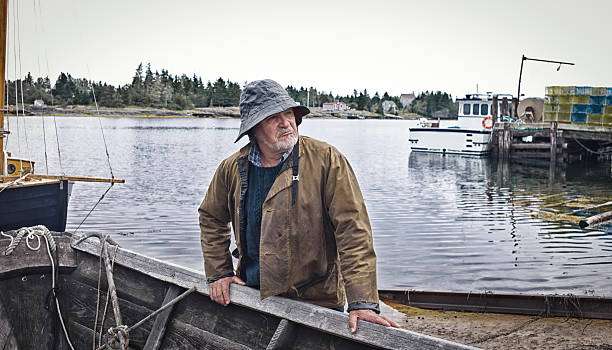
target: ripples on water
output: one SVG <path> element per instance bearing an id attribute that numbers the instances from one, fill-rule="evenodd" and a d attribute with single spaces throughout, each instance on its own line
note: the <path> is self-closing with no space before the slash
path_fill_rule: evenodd
<path id="1" fill-rule="evenodd" d="M 569 293 L 612 296 L 612 227 L 608 225 L 582 230 L 578 225 L 555 220 L 547 221 L 537 216 L 542 211 L 566 213 L 577 208 L 565 203 L 598 204 L 612 199 L 610 163 L 586 168 L 579 164 L 557 174 L 556 182 L 549 184 L 547 170 L 499 165 L 491 160 L 409 152 L 408 131 L 411 121 L 325 120 L 305 119 L 300 128 L 301 133 L 332 143 L 348 157 L 359 179 L 373 226 L 381 288 L 432 290 Z M 100 121 L 104 127 L 115 177 L 124 178 L 127 183 L 115 185 L 79 230 L 111 233 L 125 248 L 202 271 L 203 267 L 196 210 L 219 162 L 246 143 L 233 144 L 240 123 L 235 119 L 135 118 L 105 118 Z M 63 117 L 57 120 L 64 173 L 71 175 L 110 176 L 98 120 L 93 118 Z M 22 118 L 21 125 L 28 128 L 28 146 L 23 131 L 11 135 L 8 146 L 17 156 L 20 142 L 22 156 L 33 155 L 39 173 L 45 171 L 42 118 Z M 68 230 L 74 230 L 106 189 L 108 184 L 76 183 L 69 206 Z M 50 173 L 60 173 L 52 118 L 45 117 L 45 126 Z M 16 130 L 16 118 L 9 118 L 11 129 Z"/>

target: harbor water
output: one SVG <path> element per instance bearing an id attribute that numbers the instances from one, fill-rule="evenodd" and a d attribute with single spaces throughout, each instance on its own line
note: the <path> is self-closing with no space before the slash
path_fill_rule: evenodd
<path id="1" fill-rule="evenodd" d="M 359 180 L 371 219 L 378 262 L 379 288 L 395 289 L 545 293 L 612 296 L 612 224 L 583 229 L 563 215 L 579 208 L 612 200 L 612 182 L 610 163 L 576 164 L 558 172 L 553 181 L 549 181 L 547 169 L 502 164 L 490 159 L 410 152 L 409 127 L 415 125 L 414 121 L 305 119 L 299 133 L 332 143 L 348 157 Z M 234 144 L 240 121 L 236 119 L 47 117 L 10 118 L 8 148 L 16 155 L 36 160 L 36 172 L 55 174 L 107 177 L 111 176 L 104 145 L 106 139 L 113 177 L 125 179 L 127 183 L 114 185 L 95 209 L 91 210 L 108 188 L 108 183 L 75 183 L 70 200 L 67 231 L 108 233 L 125 248 L 203 272 L 197 210 L 217 165 L 247 141 Z M 598 212 L 588 211 L 575 214 L 584 216 Z"/>

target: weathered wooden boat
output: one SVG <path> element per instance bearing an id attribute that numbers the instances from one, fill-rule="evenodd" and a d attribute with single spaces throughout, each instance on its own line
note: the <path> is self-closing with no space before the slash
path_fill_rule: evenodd
<path id="1" fill-rule="evenodd" d="M 3 92 L 0 96 L 0 136 L 0 230 L 11 230 L 26 226 L 43 225 L 54 231 L 65 231 L 68 203 L 73 181 L 121 183 L 125 180 L 98 178 L 65 176 L 61 175 L 35 174 L 35 161 L 12 156 L 10 152 L 4 149 L 4 140 L 11 132 L 4 129 L 5 106 L 5 95 Z M 5 75 L 7 44 L 6 45 L 7 29 L 8 0 L 0 0 L 0 91 L 5 91 Z M 19 118 L 18 105 L 16 109 Z"/>
<path id="2" fill-rule="evenodd" d="M 483 313 L 495 313 L 552 317 L 588 318 L 612 320 L 612 299 L 604 297 L 569 295 L 512 294 L 487 292 L 479 293 L 435 291 L 397 290 L 379 290 L 380 300 L 398 303 L 403 305 L 426 309 Z"/>
<path id="3" fill-rule="evenodd" d="M 195 271 L 150 258 L 118 247 L 109 238 L 100 240 L 101 236 L 77 238 L 65 233 L 53 236 L 57 249 L 53 251 L 50 236 L 39 227 L 5 233 L 0 239 L 0 349 L 98 349 L 111 342 L 117 348 L 150 349 L 368 349 L 467 349 L 471 347 L 405 330 L 385 327 L 360 320 L 357 334 L 349 333 L 348 314 L 302 302 L 275 296 L 260 301 L 258 290 L 232 284 L 231 293 L 232 303 L 225 307 L 210 301 L 204 275 Z"/>

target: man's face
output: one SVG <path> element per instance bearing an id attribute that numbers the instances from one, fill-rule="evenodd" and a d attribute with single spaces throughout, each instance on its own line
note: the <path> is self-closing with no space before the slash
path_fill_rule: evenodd
<path id="1" fill-rule="evenodd" d="M 255 126 L 253 133 L 257 141 L 260 148 L 266 148 L 271 151 L 276 152 L 286 151 L 292 148 L 297 141 L 298 135 L 293 109 L 289 109 L 282 112 L 274 114 L 270 116 Z"/>

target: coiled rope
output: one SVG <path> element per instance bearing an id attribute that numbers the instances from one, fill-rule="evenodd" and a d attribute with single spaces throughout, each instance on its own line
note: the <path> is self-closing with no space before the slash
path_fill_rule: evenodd
<path id="1" fill-rule="evenodd" d="M 25 235 L 26 238 L 26 244 L 29 249 L 33 251 L 39 251 L 41 244 L 40 237 L 43 236 L 47 241 L 49 245 L 50 249 L 50 253 L 55 252 L 56 248 L 56 244 L 50 232 L 46 227 L 42 225 L 27 227 L 19 229 L 16 236 L 14 237 L 11 235 L 0 232 L 1 235 L 11 239 L 11 242 L 5 251 L 4 255 L 6 256 L 10 255 L 19 244 L 22 240 Z M 29 243 L 35 239 L 37 240 L 37 245 L 34 247 Z"/>

